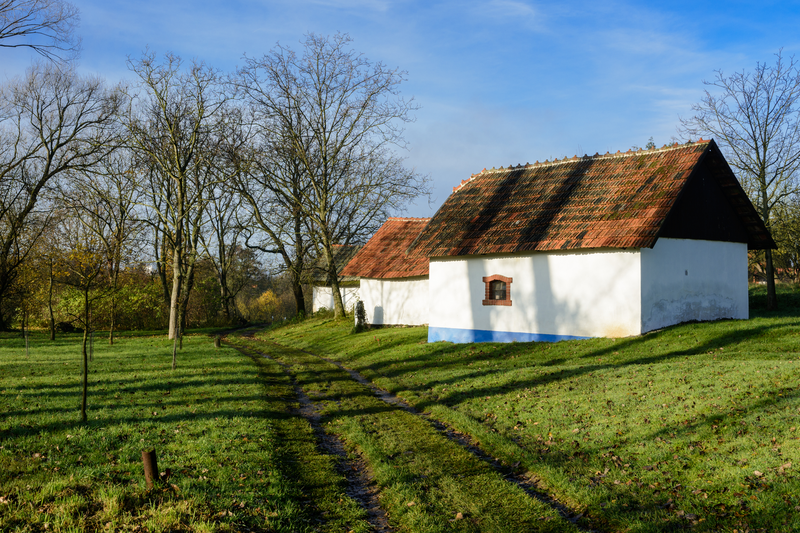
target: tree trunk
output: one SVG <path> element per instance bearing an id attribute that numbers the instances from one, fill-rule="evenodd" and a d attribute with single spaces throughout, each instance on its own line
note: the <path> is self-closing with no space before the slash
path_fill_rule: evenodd
<path id="1" fill-rule="evenodd" d="M 335 318 L 345 317 L 346 315 L 339 286 L 338 275 L 334 261 L 334 257 L 329 243 L 325 243 L 324 248 L 324 252 L 328 266 L 329 280 L 331 284 L 331 288 L 334 304 L 334 314 Z"/>
<path id="2" fill-rule="evenodd" d="M 304 268 L 305 259 L 307 252 L 304 237 L 303 218 L 301 209 L 295 204 L 293 211 L 293 216 L 295 248 L 295 257 L 293 261 L 287 261 L 290 267 L 292 288 L 296 303 L 296 315 L 306 316 L 307 312 L 302 284 L 302 276 Z M 292 193 L 294 198 L 298 198 L 299 192 L 297 187 L 295 186 Z"/>
<path id="3" fill-rule="evenodd" d="M 227 289 L 225 276 L 221 275 L 218 278 L 220 285 L 220 297 L 223 305 L 223 309 L 227 323 L 230 324 L 232 323 L 232 319 L 230 309 L 230 300 Z"/>
<path id="4" fill-rule="evenodd" d="M 775 282 L 775 274 L 771 249 L 765 249 L 766 269 L 767 297 L 767 310 L 776 310 L 778 307 Z"/>
<path id="5" fill-rule="evenodd" d="M 53 288 L 54 282 L 53 267 L 52 260 L 49 265 L 49 276 L 48 299 L 49 322 L 50 340 L 53 341 L 55 340 L 55 324 L 53 306 Z"/>
<path id="6" fill-rule="evenodd" d="M 119 273 L 119 262 L 116 262 L 113 268 L 112 277 L 111 307 L 109 333 L 109 345 L 113 345 L 114 341 L 114 335 L 117 301 L 117 292 Z"/>
<path id="7" fill-rule="evenodd" d="M 161 284 L 164 302 L 168 307 L 170 304 L 170 296 L 166 264 L 164 259 L 167 252 L 166 243 L 162 243 L 161 260 L 156 260 L 156 265 L 157 271 Z"/>
<path id="8" fill-rule="evenodd" d="M 775 273 L 772 253 L 772 249 L 765 249 L 765 259 L 767 291 L 767 310 L 776 310 L 778 306 L 777 301 L 775 282 Z M 772 232 L 771 213 L 767 191 L 766 179 L 763 173 L 760 177 L 761 189 L 761 209 L 762 219 L 768 232 Z"/>
<path id="9" fill-rule="evenodd" d="M 116 304 L 116 296 L 112 293 L 111 302 L 110 324 L 109 327 L 109 345 L 114 345 L 114 335 Z"/>
<path id="10" fill-rule="evenodd" d="M 178 339 L 176 335 L 173 339 L 172 360 L 172 367 L 171 365 L 172 370 L 176 370 L 177 366 L 177 349 Z"/>
<path id="11" fill-rule="evenodd" d="M 9 273 L 7 272 L 7 268 L 4 260 L 0 257 L 0 331 L 9 331 L 9 324 L 4 313 L 4 298 L 7 294 L 8 287 L 11 282 Z"/>
<path id="12" fill-rule="evenodd" d="M 175 339 L 177 330 L 180 326 L 178 321 L 179 317 L 180 297 L 183 274 L 181 266 L 182 257 L 178 246 L 176 244 L 176 248 L 173 253 L 173 280 L 170 301 L 169 332 L 168 339 Z"/>
<path id="13" fill-rule="evenodd" d="M 23 316 L 23 334 L 25 342 L 25 347 L 26 357 L 30 356 L 29 355 L 29 339 L 28 335 L 29 333 L 29 317 L 28 310 L 26 309 Z"/>
<path id="14" fill-rule="evenodd" d="M 183 316 L 178 316 L 177 322 L 178 326 L 176 334 L 173 338 L 172 370 L 176 370 L 177 366 L 177 353 L 179 342 L 180 344 L 180 349 L 182 349 L 182 329 Z M 179 307 L 178 311 L 178 315 L 182 315 Z"/>
<path id="15" fill-rule="evenodd" d="M 192 259 L 185 275 L 185 280 L 181 290 L 182 299 L 179 304 L 179 326 L 177 331 L 179 339 L 179 349 L 183 350 L 183 334 L 187 328 L 188 316 L 188 307 L 190 295 L 193 288 L 195 278 L 194 273 L 194 262 Z"/>
<path id="16" fill-rule="evenodd" d="M 217 248 L 217 252 L 219 260 L 219 266 L 217 269 L 217 276 L 220 289 L 220 296 L 226 321 L 229 325 L 233 323 L 232 319 L 229 290 L 227 283 L 227 277 L 229 265 L 228 260 L 228 255 L 225 244 L 220 236 L 219 239 Z"/>
<path id="17" fill-rule="evenodd" d="M 291 281 L 293 294 L 296 302 L 296 314 L 306 316 L 306 309 L 304 295 L 302 286 L 300 282 L 300 275 L 295 275 L 294 271 L 292 272 Z"/>
<path id="18" fill-rule="evenodd" d="M 89 291 L 87 287 L 84 291 L 84 330 L 82 346 L 82 373 L 83 377 L 81 407 L 81 421 L 85 423 L 87 420 L 87 416 L 86 412 L 87 406 L 88 378 L 88 360 L 87 345 L 89 325 L 89 299 L 88 295 Z"/>

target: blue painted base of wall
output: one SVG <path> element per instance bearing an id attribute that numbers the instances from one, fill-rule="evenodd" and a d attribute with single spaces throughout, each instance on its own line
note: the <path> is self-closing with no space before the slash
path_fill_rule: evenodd
<path id="1" fill-rule="evenodd" d="M 539 334 L 516 332 L 508 332 L 437 327 L 429 326 L 428 333 L 428 342 L 446 341 L 456 343 L 504 342 L 556 342 L 564 340 L 580 340 L 592 338 L 586 337 L 563 335 Z"/>

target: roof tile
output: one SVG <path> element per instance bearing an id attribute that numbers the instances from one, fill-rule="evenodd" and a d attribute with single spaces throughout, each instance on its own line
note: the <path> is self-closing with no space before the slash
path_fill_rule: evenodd
<path id="1" fill-rule="evenodd" d="M 657 235 L 651 228 L 660 226 L 699 160 L 709 146 L 709 140 L 659 149 L 590 157 L 576 157 L 525 166 L 486 170 L 461 183 L 413 243 L 411 250 L 422 256 L 441 256 L 607 247 L 653 247 Z"/>
<path id="2" fill-rule="evenodd" d="M 347 265 L 341 274 L 352 276 L 383 279 L 388 278 L 402 278 L 428 275 L 428 256 L 416 252 L 406 253 L 409 246 L 430 220 L 429 218 L 404 218 L 390 217 Z"/>

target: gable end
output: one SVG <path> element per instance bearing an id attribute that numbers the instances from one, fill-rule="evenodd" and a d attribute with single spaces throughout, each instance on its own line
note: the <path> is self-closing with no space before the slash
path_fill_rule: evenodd
<path id="1" fill-rule="evenodd" d="M 659 237 L 670 238 L 748 243 L 748 233 L 714 177 L 704 168 L 698 168 L 689 179 L 682 193 L 669 213 L 659 233 Z"/>
<path id="2" fill-rule="evenodd" d="M 715 143 L 711 141 L 675 202 L 658 233 L 657 237 L 747 243 L 749 249 L 777 248 L 774 241 L 730 168 Z"/>

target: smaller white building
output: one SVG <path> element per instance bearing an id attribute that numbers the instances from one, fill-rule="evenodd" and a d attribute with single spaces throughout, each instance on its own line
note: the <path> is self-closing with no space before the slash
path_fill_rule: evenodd
<path id="1" fill-rule="evenodd" d="M 334 300 L 331 286 L 320 286 L 314 285 L 312 292 L 312 312 L 316 313 L 322 309 L 326 309 L 330 310 L 334 309 Z M 349 313 L 354 308 L 356 303 L 359 299 L 359 286 L 340 286 L 340 292 L 345 310 Z"/>
<path id="2" fill-rule="evenodd" d="M 428 270 L 428 260 L 426 256 L 410 254 L 405 252 L 430 219 L 424 218 L 398 218 L 392 217 L 387 220 L 369 241 L 353 258 L 342 271 L 343 275 L 360 277 L 359 297 L 363 301 L 369 325 L 427 325 L 430 314 Z"/>
<path id="3" fill-rule="evenodd" d="M 334 245 L 334 260 L 339 276 L 338 281 L 344 307 L 346 311 L 352 310 L 359 299 L 359 282 L 358 277 L 343 275 L 341 271 L 362 247 L 357 245 Z M 330 310 L 334 309 L 334 301 L 331 283 L 324 259 L 321 259 L 311 272 L 312 282 L 312 312 L 315 313 L 324 308 Z"/>

